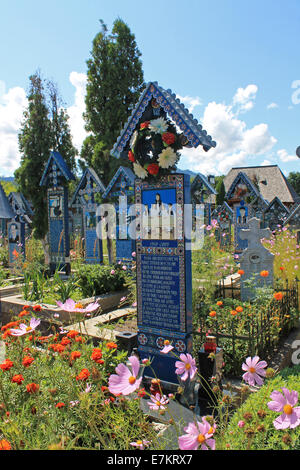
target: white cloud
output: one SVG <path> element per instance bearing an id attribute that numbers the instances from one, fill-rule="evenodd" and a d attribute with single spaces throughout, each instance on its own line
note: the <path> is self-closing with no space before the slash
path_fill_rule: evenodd
<path id="1" fill-rule="evenodd" d="M 18 168 L 20 160 L 20 155 L 18 147 L 18 135 L 23 117 L 23 113 L 27 105 L 27 100 L 25 90 L 20 87 L 16 87 L 9 89 L 5 94 L 5 84 L 2 80 L 0 83 L 0 175 L 5 176 L 10 176 Z"/>
<path id="2" fill-rule="evenodd" d="M 265 161 L 264 159 L 260 166 L 268 166 L 273 164 L 272 161 L 268 160 L 269 159 L 265 159 Z"/>
<path id="3" fill-rule="evenodd" d="M 248 111 L 253 108 L 254 104 L 254 100 L 255 100 L 258 89 L 257 85 L 251 84 L 244 88 L 239 88 L 233 98 L 233 105 L 238 107 L 237 108 L 237 113 L 244 112 Z"/>
<path id="4" fill-rule="evenodd" d="M 267 105 L 267 109 L 274 109 L 279 107 L 277 103 L 273 102 Z"/>
<path id="5" fill-rule="evenodd" d="M 293 161 L 297 161 L 298 159 L 297 155 L 289 155 L 287 151 L 285 149 L 281 149 L 277 151 L 277 154 L 281 161 L 285 163 Z"/>
<path id="6" fill-rule="evenodd" d="M 193 97 L 187 96 L 183 97 L 179 95 L 177 95 L 177 96 L 182 103 L 187 107 L 191 114 L 195 108 L 195 107 L 203 105 L 202 104 L 202 102 L 200 98 L 198 97 Z"/>
<path id="7" fill-rule="evenodd" d="M 201 146 L 195 149 L 184 148 L 181 152 L 182 156 L 178 166 L 183 169 L 188 168 L 193 171 L 200 172 L 207 174 L 225 174 L 233 167 L 247 165 L 251 164 L 251 159 L 262 155 L 271 150 L 277 141 L 270 133 L 267 124 L 263 123 L 258 124 L 248 129 L 245 121 L 241 120 L 235 111 L 236 107 L 244 112 L 252 107 L 251 103 L 253 102 L 257 89 L 256 85 L 250 85 L 244 89 L 239 88 L 233 98 L 232 104 L 228 105 L 222 103 L 210 102 L 205 108 L 201 122 L 202 126 L 217 144 L 216 148 L 212 148 L 206 153 Z"/>
<path id="8" fill-rule="evenodd" d="M 82 114 L 85 112 L 85 101 L 86 89 L 87 75 L 73 71 L 69 74 L 69 79 L 71 83 L 75 88 L 75 97 L 74 104 L 67 109 L 68 114 L 70 119 L 69 120 L 70 129 L 74 145 L 79 152 L 81 148 L 83 142 L 87 135 L 87 133 L 84 128 L 84 122 Z"/>

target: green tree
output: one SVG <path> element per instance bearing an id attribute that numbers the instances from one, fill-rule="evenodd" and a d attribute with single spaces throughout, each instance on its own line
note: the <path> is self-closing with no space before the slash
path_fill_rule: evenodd
<path id="1" fill-rule="evenodd" d="M 86 123 L 86 129 L 90 134 L 84 141 L 81 152 L 81 166 L 92 166 L 107 185 L 116 169 L 121 164 L 114 157 L 110 156 L 110 152 L 120 132 L 138 100 L 144 85 L 142 65 L 140 58 L 141 54 L 137 46 L 134 36 L 127 25 L 121 19 L 117 19 L 114 23 L 111 34 L 108 33 L 107 27 L 101 19 L 101 30 L 94 38 L 91 54 L 91 58 L 87 61 L 87 76 L 86 111 L 84 115 Z"/>
<path id="2" fill-rule="evenodd" d="M 223 204 L 225 198 L 225 194 L 226 194 L 225 190 L 224 181 L 223 183 L 224 176 L 220 177 L 215 177 L 217 178 L 216 187 L 217 194 L 216 198 L 216 202 L 217 206 Z"/>
<path id="3" fill-rule="evenodd" d="M 287 179 L 298 195 L 300 196 L 300 172 L 292 172 L 288 175 Z"/>
<path id="4" fill-rule="evenodd" d="M 48 160 L 52 150 L 60 152 L 72 171 L 75 171 L 75 159 L 76 151 L 72 144 L 71 136 L 68 124 L 68 117 L 65 111 L 61 105 L 61 101 L 55 84 L 49 81 L 45 82 L 39 71 L 29 77 L 30 83 L 28 97 L 28 106 L 24 113 L 23 122 L 18 136 L 19 140 L 19 148 L 21 155 L 20 167 L 15 171 L 15 179 L 18 185 L 18 189 L 23 193 L 26 198 L 32 202 L 34 208 L 33 227 L 36 238 L 44 238 L 48 230 L 46 188 L 39 186 L 45 165 Z"/>

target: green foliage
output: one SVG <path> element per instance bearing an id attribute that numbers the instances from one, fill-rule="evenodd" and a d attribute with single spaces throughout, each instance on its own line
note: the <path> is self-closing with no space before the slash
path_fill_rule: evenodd
<path id="1" fill-rule="evenodd" d="M 19 135 L 19 148 L 21 155 L 21 162 L 20 166 L 15 173 L 15 179 L 18 185 L 18 189 L 23 193 L 26 198 L 32 202 L 34 209 L 33 225 L 34 235 L 38 238 L 43 238 L 48 231 L 46 188 L 39 186 L 45 165 L 49 158 L 51 150 L 59 151 L 69 166 L 72 171 L 75 167 L 75 156 L 76 152 L 71 142 L 70 132 L 68 126 L 68 117 L 63 109 L 59 107 L 60 100 L 55 85 L 47 83 L 43 80 L 39 72 L 29 77 L 30 83 L 28 97 L 28 106 L 24 113 L 23 123 Z M 48 86 L 48 94 L 44 89 Z"/>
<path id="2" fill-rule="evenodd" d="M 224 201 L 226 192 L 225 190 L 224 181 L 223 183 L 224 175 L 223 177 L 219 177 L 217 182 L 216 185 L 217 196 L 216 197 L 216 205 L 222 205 Z"/>
<path id="3" fill-rule="evenodd" d="M 270 394 L 276 390 L 282 392 L 281 388 L 285 387 L 290 390 L 296 390 L 300 395 L 300 382 L 299 378 L 300 370 L 300 366 L 293 366 L 295 367 L 284 369 L 280 374 L 269 380 L 256 392 L 251 394 L 241 407 L 234 413 L 223 435 L 222 432 L 217 440 L 217 449 L 226 448 L 226 444 L 230 443 L 230 449 L 239 450 L 247 450 L 248 448 L 252 450 L 300 450 L 300 426 L 294 429 L 276 430 L 272 422 L 280 415 L 268 408 L 267 404 L 270 400 Z M 244 427 L 240 428 L 237 423 L 242 420 L 246 423 Z M 247 421 L 244 416 L 248 417 Z"/>
<path id="4" fill-rule="evenodd" d="M 113 266 L 97 265 L 82 265 L 79 271 L 75 273 L 74 277 L 83 295 L 83 298 L 89 298 L 94 296 L 116 291 L 121 290 L 125 287 L 126 279 L 126 274 L 120 265 Z M 114 274 L 110 273 L 114 270 Z"/>
<path id="5" fill-rule="evenodd" d="M 288 175 L 287 179 L 298 195 L 300 196 L 300 172 L 292 172 Z"/>
<path id="6" fill-rule="evenodd" d="M 156 440 L 155 432 L 140 408 L 139 401 L 111 395 L 108 390 L 108 379 L 120 362 L 126 362 L 127 353 L 120 351 L 115 347 L 109 347 L 109 343 L 100 342 L 96 345 L 90 340 L 81 336 L 80 328 L 84 328 L 82 323 L 75 335 L 57 334 L 42 336 L 38 328 L 33 334 L 20 337 L 7 337 L 9 354 L 6 358 L 10 359 L 13 364 L 10 370 L 0 370 L 0 441 L 4 439 L 9 442 L 13 450 L 104 450 L 113 449 L 128 450 L 132 449 L 130 443 L 143 438 L 153 442 L 161 449 L 161 445 Z M 101 350 L 102 356 L 99 362 L 92 356 L 95 346 Z M 19 384 L 13 382 L 12 377 L 19 373 L 24 380 Z M 31 312 L 21 321 L 29 324 L 30 315 L 38 316 L 37 312 Z M 23 362 L 25 356 L 33 358 L 33 362 L 26 367 Z M 30 393 L 26 387 L 31 384 L 36 384 L 37 390 Z M 75 351 L 80 355 L 75 359 L 70 356 Z M 85 375 L 80 374 L 84 370 Z"/>
<path id="7" fill-rule="evenodd" d="M 81 154 L 81 166 L 92 166 L 103 180 L 104 184 L 108 184 L 118 165 L 115 159 L 110 156 L 110 152 L 122 128 L 132 111 L 144 86 L 142 66 L 140 58 L 141 54 L 137 47 L 134 34 L 132 34 L 128 26 L 121 19 L 117 19 L 114 23 L 111 34 L 108 34 L 107 27 L 101 19 L 101 31 L 94 37 L 91 57 L 87 62 L 88 74 L 86 101 L 86 112 L 84 116 L 86 121 L 86 129 L 90 134 L 84 142 Z"/>
<path id="8" fill-rule="evenodd" d="M 5 193 L 7 196 L 12 192 L 16 192 L 17 188 L 16 184 L 14 182 L 10 181 L 3 180 L 1 179 L 0 181 Z"/>

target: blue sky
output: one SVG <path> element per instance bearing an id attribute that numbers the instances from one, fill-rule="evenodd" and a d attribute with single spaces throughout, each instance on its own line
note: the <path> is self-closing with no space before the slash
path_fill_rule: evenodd
<path id="1" fill-rule="evenodd" d="M 1 2 L 0 21 L 0 39 L 1 43 L 0 66 L 0 175 L 10 175 L 19 165 L 17 135 L 26 99 L 29 75 L 40 69 L 43 76 L 56 82 L 70 114 L 70 121 L 75 143 L 78 149 L 85 135 L 81 114 L 84 109 L 84 97 L 86 78 L 86 61 L 89 57 L 93 38 L 100 29 L 99 18 L 103 19 L 110 31 L 115 19 L 121 17 L 135 35 L 142 57 L 145 81 L 157 81 L 161 86 L 173 89 L 217 143 L 217 148 L 206 154 L 199 149 L 183 152 L 179 166 L 208 174 L 224 174 L 233 166 L 249 166 L 265 164 L 278 164 L 287 175 L 291 171 L 300 171 L 299 160 L 295 155 L 295 148 L 300 145 L 300 101 L 299 38 L 300 0 L 212 0 L 208 1 L 196 0 L 178 1 L 154 0 L 150 3 L 133 0 L 53 0 L 49 3 L 42 0 L 14 0 L 14 2 Z"/>

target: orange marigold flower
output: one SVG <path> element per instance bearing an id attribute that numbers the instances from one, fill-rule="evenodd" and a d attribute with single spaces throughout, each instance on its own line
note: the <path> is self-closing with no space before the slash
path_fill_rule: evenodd
<path id="1" fill-rule="evenodd" d="M 108 387 L 106 386 L 101 386 L 101 391 L 104 392 L 108 391 Z"/>
<path id="2" fill-rule="evenodd" d="M 33 358 L 30 356 L 25 356 L 22 361 L 22 363 L 25 367 L 29 367 L 32 363 L 33 361 L 34 363 L 34 358 Z"/>
<path id="3" fill-rule="evenodd" d="M 24 379 L 24 378 L 21 374 L 17 374 L 13 376 L 11 380 L 14 383 L 18 383 L 16 384 L 21 385 Z"/>
<path id="4" fill-rule="evenodd" d="M 239 313 L 235 310 L 231 310 L 231 312 L 230 312 L 232 316 L 238 315 L 236 314 Z"/>
<path id="5" fill-rule="evenodd" d="M 25 305 L 24 307 L 23 305 L 23 310 L 30 309 L 30 305 Z"/>
<path id="6" fill-rule="evenodd" d="M 240 269 L 236 272 L 240 275 L 243 275 L 245 273 L 244 270 Z"/>
<path id="7" fill-rule="evenodd" d="M 39 390 L 39 385 L 35 383 L 29 383 L 31 384 L 27 384 L 26 387 L 27 392 L 31 394 L 37 393 Z"/>
<path id="8" fill-rule="evenodd" d="M 77 351 L 72 351 L 70 355 L 70 357 L 71 361 L 75 360 L 81 357 L 81 352 Z"/>
<path id="9" fill-rule="evenodd" d="M 10 370 L 13 366 L 14 365 L 12 361 L 9 359 L 5 359 L 5 360 L 1 365 L 0 363 L 0 368 L 4 371 Z"/>
<path id="10" fill-rule="evenodd" d="M 262 270 L 260 273 L 260 276 L 263 277 L 268 277 L 269 273 L 270 272 L 266 270 Z"/>
<path id="11" fill-rule="evenodd" d="M 94 348 L 92 352 L 91 359 L 96 362 L 99 363 L 99 362 L 102 358 L 102 352 L 100 348 Z"/>
<path id="12" fill-rule="evenodd" d="M 106 344 L 107 348 L 110 349 L 115 349 L 117 348 L 117 344 L 113 342 L 110 342 Z"/>
<path id="13" fill-rule="evenodd" d="M 216 305 L 217 303 L 217 306 L 223 306 L 223 301 L 217 301 Z"/>
<path id="14" fill-rule="evenodd" d="M 78 334 L 79 336 L 79 332 L 74 330 L 70 330 L 67 334 L 66 336 L 69 338 L 75 338 Z"/>
<path id="15" fill-rule="evenodd" d="M 76 336 L 75 339 L 76 342 L 83 343 L 85 342 L 85 339 L 81 336 Z"/>
<path id="16" fill-rule="evenodd" d="M 90 375 L 90 373 L 88 369 L 82 369 L 80 373 L 76 376 L 76 380 L 87 380 Z"/>
<path id="17" fill-rule="evenodd" d="M 58 402 L 55 406 L 55 407 L 60 409 L 61 408 L 62 408 L 66 406 L 63 402 Z"/>
<path id="18" fill-rule="evenodd" d="M 61 345 L 65 346 L 71 343 L 71 340 L 66 337 L 63 337 L 61 341 Z"/>
<path id="19" fill-rule="evenodd" d="M 243 312 L 243 308 L 241 306 L 237 306 L 235 310 L 240 313 Z"/>
<path id="20" fill-rule="evenodd" d="M 3 333 L 2 338 L 3 340 L 7 338 L 8 336 L 12 336 L 10 330 L 9 329 L 7 330 Z"/>
<path id="21" fill-rule="evenodd" d="M 209 314 L 210 317 L 215 317 L 216 315 L 216 311 L 211 311 Z"/>
<path id="22" fill-rule="evenodd" d="M 274 298 L 279 301 L 282 300 L 283 296 L 283 293 L 281 292 L 278 292 L 274 293 Z"/>
<path id="23" fill-rule="evenodd" d="M 0 450 L 11 450 L 12 448 L 10 443 L 5 439 L 1 439 L 0 442 Z"/>
<path id="24" fill-rule="evenodd" d="M 35 305 L 34 307 L 33 305 L 33 310 L 36 312 L 38 312 L 42 310 L 42 307 L 39 305 Z"/>
<path id="25" fill-rule="evenodd" d="M 18 317 L 22 318 L 23 317 L 29 315 L 29 312 L 26 310 L 22 310 L 18 315 Z"/>
<path id="26" fill-rule="evenodd" d="M 282 266 L 281 266 L 278 268 L 282 271 L 284 271 L 285 268 Z"/>

